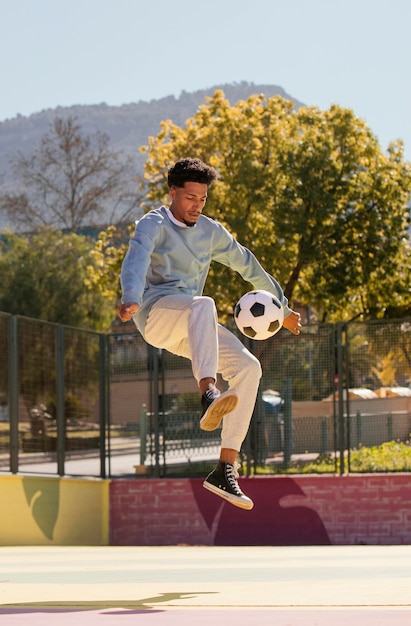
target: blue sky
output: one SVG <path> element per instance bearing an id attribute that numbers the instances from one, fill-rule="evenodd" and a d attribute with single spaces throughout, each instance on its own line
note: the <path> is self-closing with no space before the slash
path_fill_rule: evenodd
<path id="1" fill-rule="evenodd" d="M 66 0 L 0 0 L 0 121 L 58 106 L 105 103 L 115 105 L 154 99 L 210 87 L 219 84 L 245 81 L 282 86 L 292 97 L 325 110 L 333 103 L 352 109 L 357 116 L 363 119 L 377 136 L 384 151 L 390 141 L 401 137 L 405 142 L 407 159 L 411 160 L 411 0 Z"/>

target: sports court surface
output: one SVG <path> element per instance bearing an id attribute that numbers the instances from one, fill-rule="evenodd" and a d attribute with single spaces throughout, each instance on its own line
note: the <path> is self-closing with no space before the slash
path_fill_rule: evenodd
<path id="1" fill-rule="evenodd" d="M 88 626 L 157 626 L 180 625 L 292 626 L 411 626 L 411 546 L 360 546 L 282 547 L 221 547 L 181 546 L 159 547 L 0 547 L 0 623 L 6 626 L 66 626 L 76 624 Z"/>

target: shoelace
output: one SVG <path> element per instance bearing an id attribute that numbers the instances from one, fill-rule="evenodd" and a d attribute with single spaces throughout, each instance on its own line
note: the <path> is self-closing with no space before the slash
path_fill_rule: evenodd
<path id="1" fill-rule="evenodd" d="M 226 474 L 227 480 L 232 488 L 240 493 L 241 493 L 241 491 L 237 483 L 237 480 L 239 477 L 238 469 L 241 467 L 241 464 L 237 462 L 234 462 L 234 464 L 227 464 L 226 467 Z"/>
<path id="2" fill-rule="evenodd" d="M 214 387 L 209 387 L 205 392 L 205 396 L 207 400 L 211 402 L 220 396 L 220 391 Z"/>

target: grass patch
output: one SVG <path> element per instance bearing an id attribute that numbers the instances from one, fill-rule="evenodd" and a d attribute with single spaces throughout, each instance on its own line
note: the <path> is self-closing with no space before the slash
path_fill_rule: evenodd
<path id="1" fill-rule="evenodd" d="M 405 442 L 391 441 L 377 446 L 369 447 L 362 447 L 351 450 L 349 462 L 349 467 L 350 473 L 383 473 L 406 472 L 411 471 L 411 446 L 409 441 Z M 289 468 L 285 468 L 281 465 L 259 467 L 256 473 L 260 475 L 263 474 L 316 474 L 339 473 L 340 469 L 339 464 L 339 459 L 330 454 L 320 454 L 315 461 L 305 461 L 303 460 L 293 461 Z M 348 470 L 348 457 L 345 461 Z"/>
<path id="2" fill-rule="evenodd" d="M 390 441 L 374 447 L 356 449 L 351 452 L 350 465 L 351 472 L 364 472 L 368 473 L 377 472 L 406 472 L 411 471 L 411 449 L 410 442 L 401 443 L 403 442 Z"/>

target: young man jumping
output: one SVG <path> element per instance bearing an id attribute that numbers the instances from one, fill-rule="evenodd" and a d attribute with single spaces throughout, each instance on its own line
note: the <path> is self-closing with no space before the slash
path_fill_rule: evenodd
<path id="1" fill-rule="evenodd" d="M 234 270 L 254 288 L 269 291 L 278 297 L 284 308 L 284 327 L 298 335 L 301 328 L 300 315 L 289 308 L 282 290 L 276 280 L 264 270 L 252 252 L 243 246 L 218 222 L 202 214 L 209 188 L 218 176 L 216 170 L 196 158 L 184 158 L 176 162 L 168 171 L 168 182 L 171 204 L 148 212 L 136 224 L 135 232 L 124 259 L 121 272 L 122 302 L 117 313 L 122 321 L 133 320 L 147 343 L 191 360 L 193 374 L 198 383 L 202 409 L 200 425 L 203 430 L 215 430 L 222 424 L 220 459 L 214 470 L 208 475 L 203 484 L 205 488 L 236 506 L 250 510 L 254 502 L 239 488 L 236 459 L 247 433 L 254 408 L 262 372 L 258 359 L 248 351 L 235 335 L 218 323 L 216 307 L 213 299 L 202 295 L 211 262 L 216 261 Z M 215 387 L 218 372 L 228 384 L 228 390 L 222 393 Z"/>

